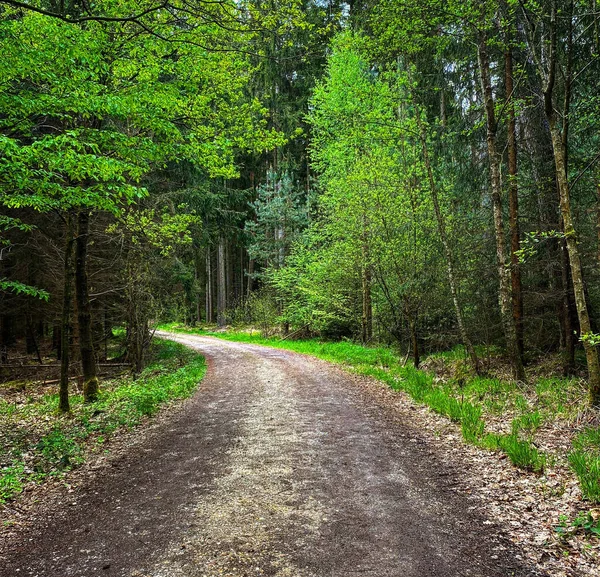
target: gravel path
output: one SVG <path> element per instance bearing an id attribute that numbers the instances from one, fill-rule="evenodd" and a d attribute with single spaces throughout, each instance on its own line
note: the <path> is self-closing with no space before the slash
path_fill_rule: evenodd
<path id="1" fill-rule="evenodd" d="M 0 576 L 85 577 L 96 575 L 132 577 L 267 577 L 439 577 L 466 576 L 489 577 L 530 576 L 539 574 L 519 563 L 520 552 L 478 512 L 480 506 L 457 489 L 456 473 L 409 423 L 388 418 L 380 406 L 366 397 L 355 378 L 326 363 L 290 352 L 202 337 L 171 335 L 173 339 L 186 344 L 206 355 L 210 368 L 197 394 L 182 406 L 182 410 L 155 429 L 150 437 L 89 483 L 73 502 L 66 502 L 51 518 L 41 522 L 0 560 Z"/>

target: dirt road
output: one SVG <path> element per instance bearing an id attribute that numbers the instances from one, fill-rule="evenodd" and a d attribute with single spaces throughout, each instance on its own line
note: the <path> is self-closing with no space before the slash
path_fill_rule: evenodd
<path id="1" fill-rule="evenodd" d="M 461 576 L 498 577 L 538 575 L 518 562 L 519 553 L 478 511 L 481 507 L 457 489 L 456 474 L 410 424 L 388 418 L 384 409 L 363 393 L 358 380 L 323 362 L 289 352 L 202 337 L 178 336 L 173 338 L 198 350 L 209 359 L 209 372 L 195 396 L 173 417 L 161 424 L 136 450 L 119 459 L 17 545 L 0 562 L 1 577 L 27 576 L 48 577 L 129 576 L 148 577 L 270 577 L 446 577 Z"/>

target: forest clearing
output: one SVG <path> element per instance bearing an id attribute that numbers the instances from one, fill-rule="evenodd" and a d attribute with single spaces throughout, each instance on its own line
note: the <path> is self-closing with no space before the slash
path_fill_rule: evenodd
<path id="1" fill-rule="evenodd" d="M 271 575 L 279 577 L 339 575 L 600 575 L 600 8 L 594 0 L 0 0 L 0 575 L 71 575 Z"/>

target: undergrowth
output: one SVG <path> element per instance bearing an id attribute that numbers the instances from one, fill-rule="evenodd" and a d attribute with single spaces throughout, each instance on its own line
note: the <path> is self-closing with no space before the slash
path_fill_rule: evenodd
<path id="1" fill-rule="evenodd" d="M 152 363 L 136 378 L 126 377 L 104 382 L 97 403 L 84 405 L 82 395 L 71 395 L 71 415 L 57 414 L 58 397 L 54 393 L 37 399 L 29 398 L 17 403 L 0 399 L 0 433 L 2 440 L 0 447 L 0 503 L 7 501 L 22 491 L 26 483 L 58 475 L 81 464 L 90 451 L 102 450 L 105 442 L 118 429 L 135 427 L 145 416 L 155 414 L 165 402 L 190 396 L 205 372 L 205 359 L 183 345 L 160 339 L 154 346 Z"/>

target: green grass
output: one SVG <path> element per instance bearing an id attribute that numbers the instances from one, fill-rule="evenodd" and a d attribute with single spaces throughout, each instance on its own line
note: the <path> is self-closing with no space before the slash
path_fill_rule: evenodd
<path id="1" fill-rule="evenodd" d="M 600 502 L 600 428 L 588 428 L 577 435 L 573 443 L 573 450 L 568 456 L 570 465 L 578 477 L 583 497 L 586 499 L 597 503 Z"/>
<path id="2" fill-rule="evenodd" d="M 203 377 L 206 367 L 204 358 L 183 345 L 161 339 L 154 344 L 153 356 L 154 362 L 135 379 L 129 377 L 103 383 L 98 403 L 84 404 L 81 395 L 71 396 L 72 411 L 70 415 L 59 415 L 57 411 L 58 395 L 48 395 L 17 405 L 0 399 L 0 429 L 6 441 L 0 448 L 0 503 L 10 499 L 22 491 L 27 482 L 40 481 L 49 476 L 55 476 L 81 464 L 91 450 L 102 450 L 107 439 L 118 429 L 135 427 L 146 416 L 155 414 L 164 403 L 189 396 Z"/>

